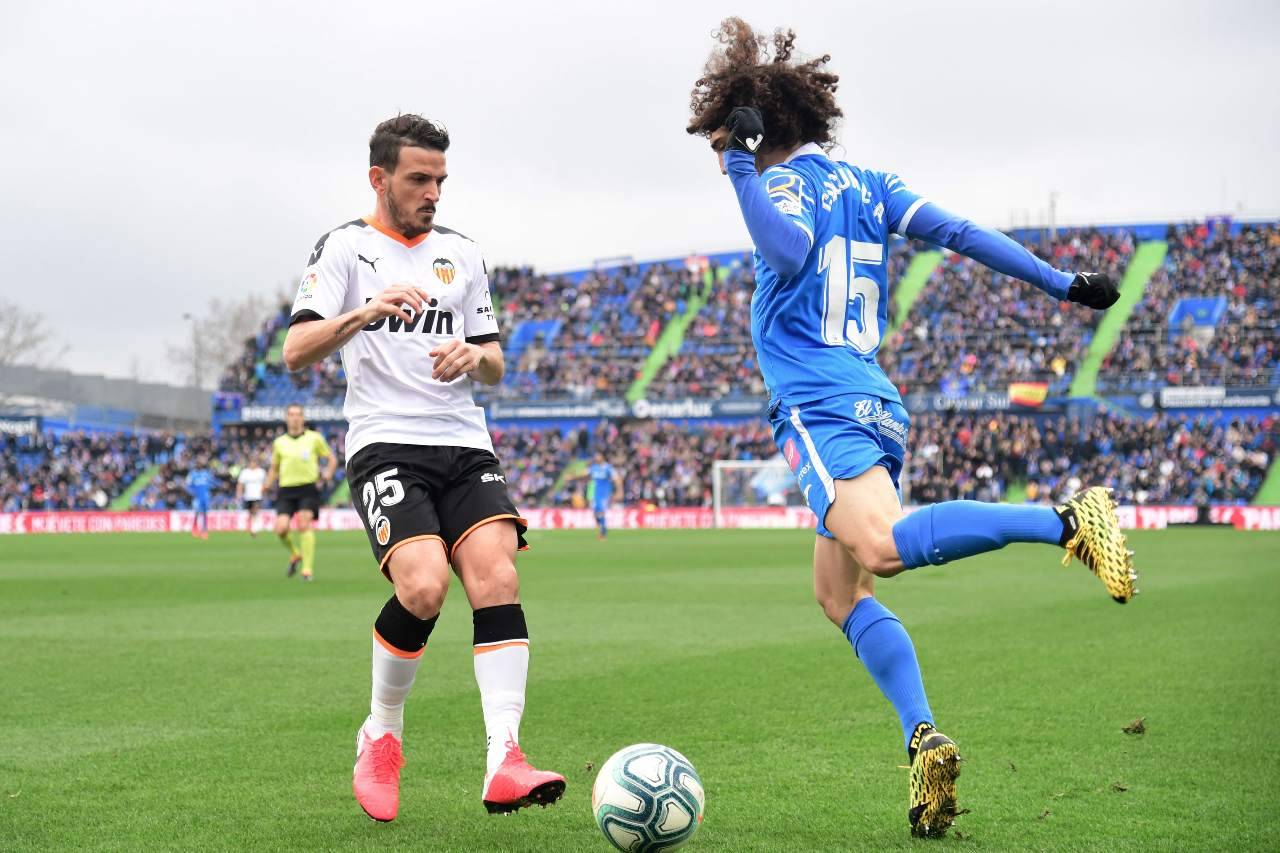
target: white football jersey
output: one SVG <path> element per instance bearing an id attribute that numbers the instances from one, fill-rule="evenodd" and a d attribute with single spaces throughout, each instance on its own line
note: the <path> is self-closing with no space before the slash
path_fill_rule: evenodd
<path id="1" fill-rule="evenodd" d="M 345 453 L 349 460 L 368 444 L 379 442 L 478 448 L 493 451 L 483 409 L 474 404 L 470 378 L 464 375 L 447 384 L 432 378 L 432 349 L 452 338 L 478 344 L 500 340 L 488 286 L 487 270 L 478 247 L 472 240 L 440 225 L 410 241 L 369 217 L 349 222 L 319 238 L 294 301 L 291 324 L 307 319 L 330 319 L 361 306 L 391 284 L 404 283 L 420 287 L 431 296 L 429 303 L 407 323 L 398 317 L 386 317 L 368 325 L 342 348 L 341 356 L 348 383 L 343 413 L 349 422 Z"/>
<path id="2" fill-rule="evenodd" d="M 243 486 L 243 501 L 258 501 L 262 500 L 263 489 L 267 473 L 263 468 L 257 466 L 242 468 L 238 477 L 237 482 Z"/>

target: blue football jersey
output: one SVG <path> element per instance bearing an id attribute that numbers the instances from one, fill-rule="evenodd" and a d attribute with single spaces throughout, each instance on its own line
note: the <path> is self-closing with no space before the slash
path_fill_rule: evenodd
<path id="1" fill-rule="evenodd" d="M 188 489 L 193 495 L 207 497 L 212 489 L 215 483 L 214 477 L 210 471 L 203 469 L 194 469 L 189 472 L 186 482 Z"/>
<path id="2" fill-rule="evenodd" d="M 868 170 L 830 158 L 817 146 L 809 143 L 785 162 L 769 168 L 761 176 L 773 206 L 809 237 L 812 246 L 798 275 L 784 280 L 755 253 L 756 289 L 752 303 L 752 331 L 760 368 L 773 400 L 793 405 L 847 393 L 871 394 L 900 403 L 899 393 L 878 364 L 875 357 L 888 325 L 888 242 L 891 233 L 905 233 L 907 221 L 924 202 L 894 174 Z"/>
<path id="3" fill-rule="evenodd" d="M 615 471 L 612 465 L 607 463 L 593 463 L 589 469 L 589 475 L 595 490 L 594 494 L 598 497 L 604 494 L 610 494 L 613 488 Z"/>

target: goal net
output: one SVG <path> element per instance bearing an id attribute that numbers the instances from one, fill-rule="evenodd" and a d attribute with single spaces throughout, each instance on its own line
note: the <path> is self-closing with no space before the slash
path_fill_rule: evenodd
<path id="1" fill-rule="evenodd" d="M 715 527 L 799 527 L 811 525 L 814 520 L 798 488 L 793 474 L 785 460 L 780 455 L 770 460 L 718 460 L 713 463 L 712 480 L 713 515 Z"/>

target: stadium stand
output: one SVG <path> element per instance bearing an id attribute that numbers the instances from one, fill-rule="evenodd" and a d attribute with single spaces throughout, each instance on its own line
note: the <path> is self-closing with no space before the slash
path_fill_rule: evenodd
<path id="1" fill-rule="evenodd" d="M 149 467 L 167 458 L 172 452 L 177 440 L 173 434 L 144 435 L 64 433 L 57 435 L 50 433 L 19 436 L 0 435 L 0 511 L 84 509 L 103 509 Z"/>
<path id="2" fill-rule="evenodd" d="M 1032 501 L 1058 501 L 1087 483 L 1112 486 L 1123 503 L 1244 503 L 1256 494 L 1280 443 L 1280 415 L 1243 417 L 1225 421 L 1158 414 L 1143 420 L 1103 412 L 1089 419 L 1009 414 L 922 414 L 912 418 L 912 449 L 904 474 L 908 502 L 927 502 L 960 498 L 985 500 L 1007 498 L 1016 489 Z M 711 502 L 711 466 L 716 459 L 771 459 L 777 456 L 768 425 L 754 418 L 732 424 L 637 420 L 567 428 L 494 426 L 491 431 L 517 503 L 532 506 L 583 506 L 585 485 L 571 475 L 601 448 L 624 476 L 623 502 L 659 506 L 706 506 Z M 279 428 L 261 426 L 225 429 L 221 435 L 84 436 L 72 433 L 0 439 L 0 510 L 100 509 L 144 468 L 157 463 L 161 470 L 131 502 L 137 509 L 183 509 L 191 504 L 184 480 L 193 461 L 207 456 L 220 482 L 214 494 L 214 508 L 234 507 L 234 479 L 240 466 L 255 456 L 268 466 L 270 442 Z M 342 461 L 344 432 L 339 428 L 325 433 Z"/>
<path id="3" fill-rule="evenodd" d="M 702 305 L 689 323 L 676 352 L 659 366 L 644 392 L 651 399 L 764 395 L 750 340 L 749 307 L 754 284 L 748 262 L 728 274 L 705 276 L 677 264 L 621 267 L 573 276 L 542 276 L 527 268 L 494 268 L 491 281 L 505 338 L 509 374 L 498 389 L 478 389 L 479 399 L 555 401 L 619 397 L 633 384 L 660 334 L 697 296 Z M 1097 388 L 1105 392 L 1147 391 L 1166 384 L 1274 387 L 1280 380 L 1280 227 L 1245 226 L 1233 237 L 1226 225 L 1170 226 L 1170 251 L 1103 365 Z M 937 391 L 954 396 L 1006 388 L 1010 382 L 1048 382 L 1050 395 L 1065 394 L 1092 335 L 1099 315 L 1077 306 L 1055 303 L 1023 285 L 952 254 L 941 262 L 882 348 L 882 363 L 903 392 Z M 279 341 L 289 315 L 284 305 L 246 345 L 245 353 L 227 371 L 220 386 L 258 404 L 279 405 L 298 399 L 339 404 L 346 384 L 337 355 L 298 374 L 288 375 L 278 357 Z M 1083 229 L 1061 232 L 1057 240 L 1028 246 L 1060 267 L 1101 269 L 1120 279 L 1136 245 L 1130 232 Z M 916 253 L 928 247 L 900 242 L 891 254 L 891 279 L 898 280 Z"/>
<path id="4" fill-rule="evenodd" d="M 756 362 L 751 336 L 750 304 L 755 284 L 748 257 L 745 263 L 720 280 L 703 294 L 705 301 L 686 329 L 678 352 L 665 363 L 647 387 L 647 396 L 658 399 L 701 397 L 763 396 L 767 393 Z"/>
<path id="5" fill-rule="evenodd" d="M 1052 395 L 1067 392 L 1076 365 L 1085 351 L 1099 317 L 1082 306 L 1056 302 L 1024 284 L 991 271 L 966 258 L 950 254 L 935 271 L 896 332 L 890 335 L 882 348 L 881 363 L 903 393 L 936 390 L 954 396 L 987 391 L 1004 391 L 1011 382 L 1046 382 Z M 1106 271 L 1118 282 L 1136 244 L 1128 232 L 1104 234 L 1095 230 L 1063 231 L 1057 239 L 1042 246 L 1026 246 L 1060 268 Z"/>
<path id="6" fill-rule="evenodd" d="M 1276 387 L 1280 382 L 1280 232 L 1276 225 L 1244 226 L 1233 237 L 1226 222 L 1169 227 L 1169 250 L 1162 268 L 1153 276 L 1117 344 L 1105 361 L 1098 385 L 1102 390 L 1141 392 L 1168 385 L 1247 387 Z"/>
<path id="7" fill-rule="evenodd" d="M 481 397 L 524 400 L 587 399 L 603 396 L 616 396 L 631 383 L 665 325 L 683 308 L 700 284 L 695 273 L 682 267 L 653 265 L 644 270 L 628 265 L 606 272 L 590 271 L 576 281 L 569 278 L 538 276 L 527 270 L 494 270 L 490 287 L 498 299 L 499 326 L 508 331 L 507 357 L 510 371 L 499 389 L 483 389 Z"/>
<path id="8" fill-rule="evenodd" d="M 1239 418 L 1223 423 L 1207 417 L 1183 418 L 1162 414 L 1144 420 L 1102 413 L 1090 419 L 999 414 L 930 414 L 912 418 L 912 450 L 905 471 L 907 501 L 918 503 L 955 499 L 998 500 L 1008 497 L 1013 486 L 1024 487 L 1027 500 L 1059 502 L 1085 485 L 1104 485 L 1114 488 L 1119 502 L 1137 504 L 1186 503 L 1245 503 L 1258 492 L 1280 440 L 1280 416 Z"/>
<path id="9" fill-rule="evenodd" d="M 236 479 L 242 467 L 256 459 L 265 470 L 270 467 L 271 441 L 283 431 L 279 425 L 242 427 L 229 427 L 216 437 L 206 434 L 168 436 L 168 452 L 156 460 L 161 464 L 159 470 L 147 485 L 130 501 L 133 509 L 189 509 L 192 499 L 186 487 L 186 478 L 193 465 L 204 459 L 215 476 L 216 485 L 212 495 L 211 507 L 217 509 L 235 508 Z M 321 429 L 341 463 L 345 458 L 345 429 Z M 322 501 L 327 499 L 345 478 L 345 472 L 340 465 L 333 483 L 328 483 L 322 493 Z"/>
<path id="10" fill-rule="evenodd" d="M 718 261 L 632 264 L 565 275 L 542 275 L 529 268 L 497 267 L 490 274 L 509 371 L 497 389 L 476 389 L 481 402 L 621 400 L 630 390 L 652 400 L 758 398 L 766 395 L 750 341 L 750 303 L 755 288 L 749 256 L 724 255 Z M 1111 484 L 1125 502 L 1242 501 L 1257 493 L 1277 444 L 1276 418 L 1180 419 L 1165 413 L 1137 420 L 1105 411 L 1087 420 L 1028 414 L 916 414 L 906 479 L 913 501 L 1006 496 L 1055 501 L 1082 482 Z M 1114 392 L 1145 391 L 1171 384 L 1276 387 L 1280 312 L 1280 227 L 1202 223 L 1168 228 L 1169 251 L 1103 363 L 1096 388 Z M 899 281 L 916 259 L 925 259 L 909 298 L 895 301 L 881 362 L 903 392 L 928 391 L 950 396 L 1006 390 L 1012 382 L 1045 382 L 1051 396 L 1065 395 L 1096 328 L 1096 313 L 1059 302 L 957 256 L 943 256 L 925 245 L 900 240 L 890 248 L 890 280 Z M 516 501 L 531 505 L 577 506 L 583 502 L 582 460 L 601 447 L 627 476 L 623 500 L 669 507 L 706 504 L 713 460 L 772 458 L 776 452 L 761 418 L 732 423 L 625 420 L 564 428 L 492 423 L 495 445 L 508 468 Z M 227 480 L 214 499 L 230 506 L 232 472 L 256 449 L 266 449 L 271 426 L 225 428 L 219 437 L 168 435 L 151 440 L 121 437 L 115 454 L 84 454 L 74 438 L 67 449 L 46 436 L 27 449 L 7 441 L 3 461 L 11 476 L 0 490 L 5 506 L 87 506 L 119 495 L 141 466 L 160 469 L 132 499 L 133 507 L 182 507 L 188 498 L 182 485 L 191 460 L 206 452 Z M 278 406 L 293 401 L 340 404 L 346 381 L 337 355 L 295 375 L 285 371 L 279 353 L 290 310 L 285 304 L 264 323 L 222 378 L 221 387 L 249 403 Z M 1135 233 L 1124 229 L 1078 229 L 1026 244 L 1058 267 L 1104 270 L 1119 280 L 1136 251 Z M 19 494 L 19 479 L 39 490 Z"/>

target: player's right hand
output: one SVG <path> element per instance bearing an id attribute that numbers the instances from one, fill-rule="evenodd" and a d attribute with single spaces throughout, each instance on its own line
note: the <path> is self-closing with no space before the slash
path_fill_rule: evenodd
<path id="1" fill-rule="evenodd" d="M 415 314 L 420 314 L 431 296 L 422 288 L 404 283 L 397 283 L 389 286 L 374 297 L 364 307 L 363 319 L 366 325 L 388 316 L 397 316 L 409 324 L 412 319 L 405 307 L 412 308 Z"/>
<path id="2" fill-rule="evenodd" d="M 1103 310 L 1112 306 L 1119 298 L 1118 288 L 1106 273 L 1077 273 L 1070 286 L 1067 295 L 1069 301 L 1097 310 Z"/>
<path id="3" fill-rule="evenodd" d="M 739 150 L 754 155 L 760 150 L 764 142 L 764 125 L 762 116 L 759 110 L 753 107 L 740 107 L 733 108 L 726 121 L 725 126 L 729 133 L 725 148 Z"/>

